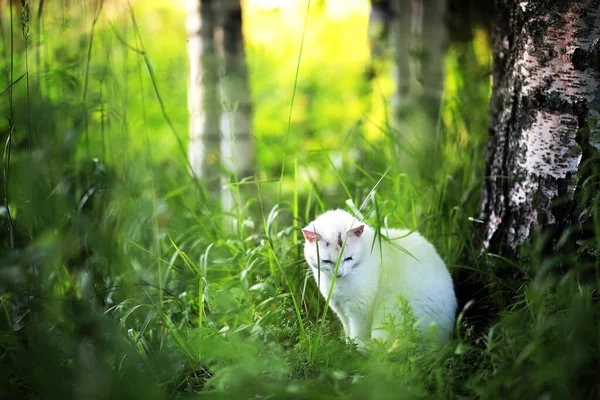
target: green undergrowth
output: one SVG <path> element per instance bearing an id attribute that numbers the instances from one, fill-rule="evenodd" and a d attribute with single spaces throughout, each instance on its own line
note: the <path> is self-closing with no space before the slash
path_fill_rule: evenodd
<path id="1" fill-rule="evenodd" d="M 335 66 L 336 83 L 317 66 L 329 49 L 310 50 L 338 30 L 366 22 L 364 17 L 350 16 L 347 23 L 326 24 L 318 7 L 310 11 L 307 31 L 319 32 L 304 44 L 303 55 L 312 68 L 296 70 L 297 51 L 271 54 L 253 30 L 246 32 L 255 112 L 258 169 L 256 179 L 231 187 L 240 204 L 226 212 L 189 173 L 178 139 L 185 141 L 187 113 L 183 12 L 174 7 L 136 2 L 132 13 L 118 2 L 106 2 L 103 10 L 63 2 L 60 7 L 46 4 L 42 37 L 35 32 L 37 8 L 32 6 L 29 36 L 23 36 L 19 9 L 13 8 L 12 58 L 8 5 L 2 4 L 2 75 L 15 82 L 28 67 L 30 72 L 0 96 L 0 135 L 5 145 L 2 184 L 3 206 L 0 216 L 2 247 L 0 255 L 0 398 L 160 398 L 197 396 L 223 398 L 263 397 L 276 398 L 597 398 L 600 391 L 595 375 L 598 367 L 600 310 L 597 301 L 600 224 L 595 184 L 600 175 L 591 162 L 577 194 L 585 211 L 576 230 L 564 232 L 552 254 L 546 250 L 544 234 L 527 250 L 525 261 L 510 260 L 484 252 L 477 234 L 479 191 L 484 171 L 491 48 L 485 33 L 475 26 L 469 40 L 451 43 L 446 60 L 446 95 L 434 143 L 427 154 L 417 147 L 396 152 L 403 139 L 379 118 L 388 112 L 381 100 L 389 94 L 388 64 L 374 81 L 365 81 L 362 68 Z M 442 345 L 431 344 L 414 333 L 410 318 L 394 329 L 392 341 L 373 344 L 366 355 L 344 339 L 341 325 L 320 296 L 303 258 L 301 229 L 323 210 L 338 207 L 361 213 L 371 226 L 416 229 L 434 243 L 453 274 L 461 309 L 453 339 Z M 295 109 L 289 112 L 293 79 L 298 78 Z M 418 132 L 422 120 L 411 118 L 410 127 Z M 351 99 L 349 107 L 340 112 L 340 99 Z M 353 53 L 357 65 L 368 56 Z"/>

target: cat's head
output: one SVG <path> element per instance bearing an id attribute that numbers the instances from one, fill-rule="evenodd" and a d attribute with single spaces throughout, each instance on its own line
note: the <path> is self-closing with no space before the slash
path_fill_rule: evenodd
<path id="1" fill-rule="evenodd" d="M 361 239 L 365 226 L 350 214 L 342 210 L 334 210 L 324 213 L 302 230 L 305 238 L 305 257 L 310 266 L 315 269 L 319 269 L 319 261 L 321 271 L 333 276 L 338 259 L 340 263 L 337 271 L 337 277 L 341 278 L 352 273 L 353 269 L 359 267 L 365 247 Z"/>

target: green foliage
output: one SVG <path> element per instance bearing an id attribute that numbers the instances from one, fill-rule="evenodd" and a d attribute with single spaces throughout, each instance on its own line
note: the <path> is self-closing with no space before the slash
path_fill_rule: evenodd
<path id="1" fill-rule="evenodd" d="M 0 257 L 0 398 L 165 398 L 198 393 L 212 397 L 344 398 L 557 398 L 598 397 L 600 389 L 595 380 L 600 341 L 597 257 L 600 249 L 596 189 L 598 172 L 591 167 L 579 194 L 585 207 L 587 237 L 566 232 L 556 254 L 543 254 L 542 237 L 523 265 L 480 251 L 481 244 L 473 234 L 483 169 L 490 84 L 489 46 L 485 32 L 476 29 L 472 41 L 451 44 L 446 61 L 446 91 L 441 124 L 429 155 L 415 148 L 399 157 L 394 150 L 404 139 L 387 126 L 384 99 L 391 93 L 387 64 L 373 83 L 364 79 L 368 56 L 364 8 L 331 23 L 320 2 L 310 11 L 300 69 L 296 70 L 303 22 L 301 13 L 246 11 L 246 41 L 253 99 L 258 166 L 256 182 L 233 186 L 234 195 L 247 200 L 230 213 L 220 210 L 217 199 L 206 198 L 206 189 L 188 175 L 184 151 L 178 146 L 187 122 L 184 13 L 174 5 L 147 0 L 134 3 L 133 13 L 122 3 L 45 2 L 40 24 L 36 4 L 26 2 L 20 11 L 1 5 L 1 71 L 9 90 L 0 96 L 0 137 L 6 143 L 1 190 L 15 224 L 10 248 L 8 208 L 1 208 L 2 250 Z M 392 341 L 372 344 L 367 357 L 344 339 L 340 324 L 325 305 L 303 261 L 300 228 L 325 208 L 344 207 L 360 211 L 372 225 L 417 229 L 434 242 L 451 268 L 464 307 L 453 340 L 441 346 L 427 342 L 415 334 L 411 317 L 391 322 Z M 294 77 L 299 78 L 294 107 L 288 115 Z M 261 27 L 274 24 L 279 35 L 265 35 Z M 283 150 L 291 114 L 287 150 Z M 225 222 L 234 221 L 234 230 L 225 229 Z"/>

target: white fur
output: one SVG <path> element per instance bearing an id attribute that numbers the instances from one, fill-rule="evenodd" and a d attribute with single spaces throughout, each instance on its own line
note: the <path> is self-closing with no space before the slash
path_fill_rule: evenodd
<path id="1" fill-rule="evenodd" d="M 435 334 L 438 340 L 445 341 L 453 330 L 457 305 L 452 279 L 444 263 L 433 246 L 417 233 L 408 235 L 409 231 L 393 229 L 381 232 L 391 240 L 375 238 L 375 231 L 366 224 L 363 232 L 351 232 L 364 224 L 343 210 L 333 210 L 325 213 L 309 224 L 303 231 L 307 239 L 305 245 L 305 257 L 312 270 L 321 292 L 326 299 L 329 294 L 335 268 L 343 246 L 339 246 L 339 236 L 345 243 L 332 293 L 330 306 L 340 319 L 348 337 L 357 339 L 360 346 L 370 339 L 386 340 L 388 331 L 381 329 L 382 321 L 392 318 L 397 322 L 401 319 L 399 295 L 407 301 L 417 319 L 420 330 L 427 335 L 431 323 L 435 323 Z M 323 262 L 328 260 L 332 261 L 333 265 Z M 402 251 L 398 246 L 406 250 L 410 255 Z M 317 242 L 319 251 L 317 258 Z M 320 274 L 318 265 L 320 259 Z"/>

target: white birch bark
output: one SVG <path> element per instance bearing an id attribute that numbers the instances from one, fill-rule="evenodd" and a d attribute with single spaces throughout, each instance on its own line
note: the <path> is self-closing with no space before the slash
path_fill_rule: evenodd
<path id="1" fill-rule="evenodd" d="M 504 0 L 499 2 L 499 15 L 494 41 L 494 84 L 490 110 L 491 117 L 485 182 L 483 188 L 482 217 L 485 221 L 483 236 L 484 245 L 490 250 L 511 253 L 523 244 L 529 243 L 534 232 L 553 226 L 558 234 L 568 225 L 577 206 L 568 202 L 583 178 L 580 169 L 585 160 L 596 156 L 599 148 L 599 121 L 600 71 L 594 64 L 600 53 L 600 10 L 595 0 L 563 2 L 523 1 Z M 555 203 L 557 199 L 568 200 L 559 206 Z"/>
<path id="2" fill-rule="evenodd" d="M 188 107 L 190 115 L 188 157 L 195 176 L 206 180 L 209 188 L 215 189 L 219 187 L 220 137 L 219 127 L 220 113 L 220 107 L 217 89 L 217 60 L 214 43 L 214 16 L 211 0 L 185 0 L 187 14 L 186 25 L 188 36 L 189 73 L 188 100 Z"/>

